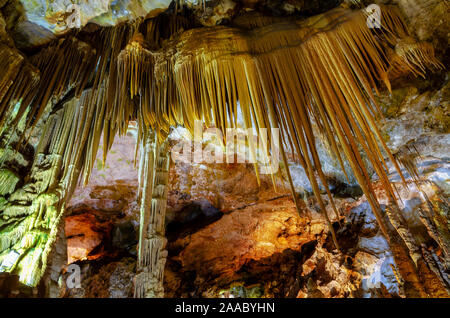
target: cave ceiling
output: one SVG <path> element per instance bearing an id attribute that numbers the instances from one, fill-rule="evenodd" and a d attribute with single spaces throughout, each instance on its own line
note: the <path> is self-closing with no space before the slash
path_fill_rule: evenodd
<path id="1" fill-rule="evenodd" d="M 181 1 L 163 0 L 159 1 L 151 0 L 95 0 L 89 1 L 67 0 L 3 0 L 2 6 L 8 19 L 6 23 L 18 47 L 27 49 L 48 43 L 52 39 L 73 29 L 79 29 L 90 23 L 102 26 L 113 26 L 126 21 L 130 21 L 144 17 L 150 17 L 155 16 L 167 10 L 173 10 L 177 7 L 182 5 L 195 12 L 195 17 L 200 25 L 209 26 L 228 23 L 235 17 L 241 13 L 255 10 L 282 17 L 297 14 L 308 16 L 329 10 L 340 4 L 343 0 L 324 0 L 320 1 L 298 0 L 283 1 L 275 0 L 240 0 L 234 1 L 230 0 L 214 1 Z"/>

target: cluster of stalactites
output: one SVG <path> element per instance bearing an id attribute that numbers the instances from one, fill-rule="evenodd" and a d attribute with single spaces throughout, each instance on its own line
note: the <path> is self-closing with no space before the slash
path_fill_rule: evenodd
<path id="1" fill-rule="evenodd" d="M 14 126 L 27 110 L 27 127 L 32 128 L 42 116 L 48 103 L 58 99 L 72 91 L 74 96 L 80 97 L 77 112 L 76 134 L 77 152 L 73 154 L 63 153 L 63 166 L 65 170 L 72 164 L 79 165 L 84 172 L 84 181 L 87 182 L 102 135 L 104 139 L 104 159 L 116 133 L 125 134 L 130 120 L 138 120 L 140 140 L 149 129 L 156 131 L 160 143 L 164 141 L 172 126 L 183 125 L 193 133 L 195 120 L 200 120 L 223 130 L 237 125 L 238 101 L 246 128 L 281 128 L 282 144 L 293 149 L 307 174 L 322 211 L 328 219 L 324 203 L 320 194 L 318 178 L 328 190 L 316 148 L 312 124 L 313 120 L 320 128 L 344 171 L 343 160 L 348 161 L 356 178 L 366 194 L 383 230 L 379 207 L 360 153 L 365 152 L 371 164 L 391 197 L 396 198 L 386 173 L 385 153 L 398 166 L 384 143 L 375 121 L 378 111 L 373 92 L 381 81 L 390 89 L 388 77 L 390 71 L 406 69 L 422 75 L 427 68 L 441 67 L 427 45 L 396 46 L 397 58 L 390 64 L 388 51 L 409 35 L 406 27 L 395 8 L 382 7 L 382 29 L 368 29 L 366 11 L 353 11 L 340 8 L 305 20 L 291 19 L 275 23 L 272 19 L 259 19 L 253 24 L 248 22 L 245 28 L 219 26 L 208 28 L 192 28 L 194 23 L 179 15 L 168 18 L 163 16 L 76 35 L 59 39 L 25 62 L 6 66 L 7 76 L 0 78 L 0 118 L 3 122 L 15 101 L 22 99 L 21 105 L 11 125 Z M 1 48 L 0 55 L 8 56 L 7 50 Z M 80 94 L 89 87 L 89 93 Z M 331 193 L 327 191 L 331 203 Z M 338 213 L 332 203 L 334 213 Z"/>
<path id="2" fill-rule="evenodd" d="M 137 119 L 136 100 L 128 94 L 121 98 L 119 66 L 117 60 L 119 53 L 126 47 L 139 22 L 101 29 L 97 32 L 73 34 L 58 39 L 28 59 L 9 43 L 0 43 L 0 68 L 3 72 L 0 76 L 0 103 L 1 143 L 8 151 L 2 149 L 0 177 L 6 184 L 1 188 L 0 217 L 0 258 L 1 270 L 19 274 L 21 282 L 30 286 L 36 286 L 45 273 L 66 202 L 75 188 L 81 174 L 86 184 L 94 163 L 102 134 L 105 155 L 110 148 L 116 133 L 126 133 L 129 120 Z M 28 173 L 21 182 L 11 169 L 9 155 L 27 149 L 35 127 L 40 130 L 39 140 L 34 150 L 35 157 Z M 156 28 L 147 32 L 147 39 L 155 38 Z M 185 26 L 186 18 L 174 26 Z M 157 23 L 167 23 L 163 18 L 157 18 Z M 3 261 L 9 265 L 4 267 Z M 135 63 L 143 62 L 136 59 Z"/>
<path id="3" fill-rule="evenodd" d="M 121 66 L 124 74 L 122 86 L 134 98 L 139 90 L 139 117 L 141 126 L 165 132 L 176 123 L 193 131 L 195 120 L 202 120 L 208 125 L 213 124 L 220 129 L 235 127 L 238 100 L 246 128 L 282 128 L 282 141 L 295 151 L 308 176 L 321 209 L 328 220 L 325 205 L 320 195 L 318 178 L 328 188 L 316 148 L 312 124 L 312 118 L 323 132 L 345 173 L 343 159 L 347 160 L 373 209 L 383 232 L 387 235 L 380 208 L 370 182 L 371 178 L 360 154 L 362 149 L 393 201 L 396 197 L 387 176 L 387 165 L 383 157 L 387 155 L 401 175 L 400 169 L 383 140 L 375 120 L 379 111 L 373 92 L 381 80 L 390 89 L 388 75 L 400 69 L 406 69 L 421 76 L 426 69 L 442 68 L 441 64 L 434 58 L 434 53 L 427 44 L 403 46 L 397 44 L 408 36 L 407 28 L 395 8 L 382 8 L 382 29 L 372 30 L 367 25 L 367 16 L 364 11 L 335 10 L 306 20 L 292 20 L 263 26 L 250 30 L 221 26 L 188 30 L 162 44 L 162 48 L 152 53 L 145 49 L 145 44 L 136 36 L 121 54 Z M 389 63 L 388 52 L 392 47 L 396 48 L 398 58 Z M 327 191 L 329 199 L 333 202 L 331 193 Z M 338 213 L 332 202 L 333 212 Z M 144 65 L 138 65 L 139 61 L 145 61 Z"/>

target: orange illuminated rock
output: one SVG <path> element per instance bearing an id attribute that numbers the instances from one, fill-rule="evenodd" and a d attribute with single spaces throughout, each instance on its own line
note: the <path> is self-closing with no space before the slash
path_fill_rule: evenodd
<path id="1" fill-rule="evenodd" d="M 70 216 L 65 219 L 65 228 L 67 239 L 67 244 L 68 264 L 72 263 L 79 260 L 91 260 L 99 258 L 105 253 L 102 245 L 101 247 L 102 242 L 106 239 L 111 228 L 111 226 L 108 222 L 104 223 L 100 223 L 93 214 L 85 213 L 80 215 Z"/>

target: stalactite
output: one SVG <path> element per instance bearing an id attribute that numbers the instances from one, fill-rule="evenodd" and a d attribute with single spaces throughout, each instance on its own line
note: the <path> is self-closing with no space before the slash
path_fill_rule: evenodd
<path id="1" fill-rule="evenodd" d="M 420 174 L 417 168 L 417 158 L 420 156 L 418 150 L 413 146 L 405 145 L 398 150 L 394 155 L 394 156 L 399 163 L 408 173 L 417 186 L 420 187 L 419 183 L 421 179 Z"/>
<path id="2" fill-rule="evenodd" d="M 404 74 L 410 73 L 425 78 L 427 70 L 438 70 L 444 68 L 442 63 L 434 57 L 434 49 L 431 43 L 425 42 L 420 43 L 410 37 L 405 37 L 398 40 L 395 46 L 395 51 L 392 51 L 390 58 L 391 62 L 391 68 L 388 74 L 392 77 L 398 77 Z"/>
<path id="3" fill-rule="evenodd" d="M 94 57 L 95 53 L 89 45 L 80 41 L 73 37 L 67 37 L 69 38 L 59 39 L 30 58 L 30 63 L 40 70 L 41 74 L 40 80 L 34 94 L 28 94 L 22 101 L 19 110 L 12 126 L 20 120 L 24 112 L 29 108 L 27 126 L 33 128 L 39 120 L 51 98 L 61 98 L 68 88 L 75 87 L 78 97 L 84 89 L 95 62 Z"/>
<path id="4" fill-rule="evenodd" d="M 396 203 L 391 201 L 390 206 L 386 208 L 386 213 L 388 217 L 391 224 L 393 225 L 397 232 L 403 240 L 409 251 L 409 253 L 416 266 L 418 262 L 422 257 L 421 249 L 410 230 L 409 231 L 408 225 Z"/>
<path id="5" fill-rule="evenodd" d="M 140 220 L 139 246 L 138 255 L 138 272 L 135 278 L 135 289 L 134 294 L 136 298 L 151 297 L 164 297 L 164 290 L 162 285 L 167 252 L 165 248 L 167 240 L 165 237 L 165 214 L 166 210 L 168 185 L 169 157 L 168 140 L 160 144 L 156 135 L 154 132 L 148 132 L 144 140 L 145 144 L 142 148 L 142 152 L 141 159 L 143 162 L 141 171 L 142 189 L 140 208 L 141 213 Z"/>
<path id="6" fill-rule="evenodd" d="M 108 91 L 115 91 L 108 86 L 109 73 L 115 71 L 116 57 L 127 41 L 128 26 L 105 30 L 106 36 L 100 35 L 101 39 L 106 39 L 99 54 L 89 45 L 71 36 L 56 41 L 29 59 L 29 64 L 24 64 L 22 70 L 12 84 L 3 85 L 1 93 L 5 92 L 6 98 L 0 101 L 2 108 L 2 124 L 7 119 L 9 128 L 19 134 L 4 134 L 3 139 L 5 145 L 16 144 L 14 151 L 20 151 L 27 142 L 24 138 L 40 121 L 45 121 L 33 164 L 24 180 L 25 184 L 10 195 L 6 202 L 2 203 L 0 227 L 2 234 L 0 240 L 0 256 L 1 270 L 19 274 L 21 282 L 34 287 L 46 271 L 49 254 L 56 238 L 58 227 L 66 201 L 74 190 L 80 174 L 84 173 L 86 183 L 96 155 L 100 136 L 103 130 L 111 132 L 106 146 L 108 150 L 118 127 L 123 127 L 124 123 L 121 119 L 119 125 L 115 125 L 118 120 L 111 124 L 111 117 L 115 104 L 107 108 Z M 61 99 L 69 90 L 73 90 L 79 99 L 72 100 L 53 112 L 47 105 Z M 2 160 L 2 164 L 8 164 L 5 150 Z M 21 97 L 19 108 L 16 109 L 17 96 Z M 92 89 L 84 91 L 89 81 Z M 0 81 L 12 81 L 6 77 L 2 77 Z M 96 67 L 104 67 L 94 73 Z M 35 70 L 30 64 L 34 64 L 39 71 Z M 49 108 L 50 115 L 44 115 Z"/>
<path id="7" fill-rule="evenodd" d="M 117 88 L 118 78 L 120 78 L 117 67 L 117 59 L 121 51 L 126 45 L 134 32 L 135 25 L 123 24 L 108 28 L 102 31 L 93 38 L 97 41 L 98 61 L 97 65 L 98 69 L 96 73 L 93 88 L 98 90 L 102 85 L 104 90 L 96 94 L 92 95 L 92 99 L 87 103 L 95 103 L 97 98 L 103 98 L 105 105 L 105 111 L 103 134 L 104 138 L 103 147 L 104 161 L 108 151 L 112 145 L 114 137 L 117 133 L 124 134 L 128 126 L 128 122 L 131 118 L 129 100 L 126 99 L 127 95 L 121 99 Z"/>

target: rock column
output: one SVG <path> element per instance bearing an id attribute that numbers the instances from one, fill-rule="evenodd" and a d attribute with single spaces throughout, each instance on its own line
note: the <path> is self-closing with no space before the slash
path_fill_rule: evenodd
<path id="1" fill-rule="evenodd" d="M 163 281 L 164 269 L 167 256 L 165 232 L 165 216 L 167 200 L 169 161 L 168 141 L 158 142 L 158 138 L 154 132 L 150 132 L 146 138 L 141 157 L 140 172 L 140 186 L 141 206 L 138 263 L 137 274 L 135 278 L 135 289 L 134 294 L 136 298 L 155 298 L 164 296 Z"/>

